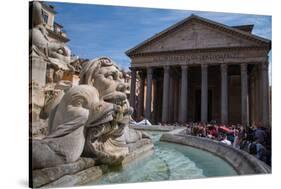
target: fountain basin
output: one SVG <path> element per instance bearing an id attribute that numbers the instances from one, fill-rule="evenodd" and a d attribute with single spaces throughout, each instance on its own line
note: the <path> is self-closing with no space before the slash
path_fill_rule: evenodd
<path id="1" fill-rule="evenodd" d="M 170 142 L 185 145 L 203 150 L 212 153 L 221 158 L 230 164 L 236 171 L 239 175 L 258 174 L 266 174 L 271 173 L 271 168 L 263 162 L 259 160 L 253 156 L 243 151 L 224 144 L 217 141 L 206 138 L 199 137 L 182 134 L 178 134 L 174 130 L 173 132 L 162 134 L 160 141 Z"/>
<path id="2" fill-rule="evenodd" d="M 157 131 L 147 131 L 153 140 L 153 144 L 145 145 L 137 150 L 129 156 L 125 158 L 121 166 L 113 167 L 108 166 L 104 167 L 96 165 L 90 165 L 84 170 L 73 175 L 66 175 L 50 184 L 44 185 L 44 187 L 86 185 L 112 184 L 119 183 L 129 183 L 174 180 L 193 179 L 211 177 L 244 175 L 249 174 L 256 174 L 271 173 L 271 168 L 251 155 L 247 153 L 215 141 L 199 137 L 189 136 L 182 133 L 183 129 L 177 129 L 169 132 Z"/>
<path id="3" fill-rule="evenodd" d="M 160 141 L 160 137 L 164 132 L 151 131 L 147 132 L 151 135 L 154 143 L 154 152 L 149 153 L 138 158 L 126 165 L 118 168 L 112 168 L 99 179 L 86 184 L 89 185 L 106 184 L 125 183 L 148 182 L 154 181 L 177 180 L 201 178 L 223 176 L 233 176 L 238 175 L 237 171 L 227 162 L 221 158 L 207 151 L 184 145 L 177 143 L 166 142 Z"/>

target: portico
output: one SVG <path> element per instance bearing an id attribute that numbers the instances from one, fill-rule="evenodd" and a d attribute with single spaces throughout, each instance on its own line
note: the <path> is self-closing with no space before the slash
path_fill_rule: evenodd
<path id="1" fill-rule="evenodd" d="M 141 86 L 147 90 L 141 89 L 138 100 L 138 107 L 135 107 L 136 101 L 134 95 L 131 95 L 131 105 L 136 109 L 136 119 L 140 118 L 143 109 L 145 109 L 144 117 L 155 123 L 186 123 L 192 121 L 208 123 L 213 120 L 218 123 L 229 124 L 233 124 L 240 123 L 246 126 L 253 122 L 261 122 L 264 126 L 269 126 L 269 97 L 268 66 L 268 53 L 271 47 L 271 41 L 252 34 L 252 25 L 241 27 L 231 27 L 194 15 L 193 15 L 154 36 L 126 52 L 132 61 L 131 65 L 132 73 L 131 94 L 135 93 L 135 81 L 133 78 L 134 74 L 138 74 L 142 76 L 140 78 Z"/>

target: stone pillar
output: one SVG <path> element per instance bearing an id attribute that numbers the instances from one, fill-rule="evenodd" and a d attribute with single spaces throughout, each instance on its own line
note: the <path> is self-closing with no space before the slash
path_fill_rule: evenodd
<path id="1" fill-rule="evenodd" d="M 147 84 L 146 99 L 146 107 L 145 118 L 149 120 L 150 120 L 151 116 L 151 101 L 152 85 L 152 77 L 153 71 L 151 67 L 150 66 L 147 70 Z"/>
<path id="2" fill-rule="evenodd" d="M 134 113 L 135 111 L 135 97 L 136 81 L 136 72 L 135 68 L 131 68 L 131 80 L 130 95 L 130 106 L 134 108 Z"/>
<path id="3" fill-rule="evenodd" d="M 179 122 L 178 118 L 179 113 L 178 109 L 179 111 L 179 102 L 180 104 L 179 99 L 180 99 L 179 88 L 179 80 L 177 76 L 174 81 L 174 93 L 173 95 L 175 99 L 174 100 L 174 112 L 173 116 L 174 122 L 178 122 L 177 123 Z"/>
<path id="4" fill-rule="evenodd" d="M 247 68 L 247 64 L 241 64 L 241 122 L 244 127 L 248 127 L 249 125 L 249 112 L 248 95 L 248 77 Z"/>
<path id="5" fill-rule="evenodd" d="M 164 75 L 163 92 L 162 113 L 162 121 L 163 123 L 167 123 L 168 119 L 168 111 L 169 89 L 170 72 L 170 68 L 169 66 L 165 66 L 164 69 Z"/>
<path id="6" fill-rule="evenodd" d="M 144 81 L 145 83 L 144 78 L 145 80 L 144 75 L 143 73 L 140 73 L 140 87 L 138 99 L 138 104 L 137 117 L 138 119 L 142 118 L 140 117 L 143 116 L 144 102 Z"/>
<path id="7" fill-rule="evenodd" d="M 174 90 L 174 78 L 170 76 L 169 87 L 169 93 L 168 97 L 169 95 L 168 100 L 169 98 L 168 103 L 168 114 L 169 116 L 168 121 L 169 123 L 173 123 L 173 110 L 174 98 L 173 94 Z"/>
<path id="8" fill-rule="evenodd" d="M 29 91 L 30 99 L 29 105 L 31 109 L 30 116 L 30 120 L 29 118 L 30 123 L 35 122 L 40 120 L 39 114 L 42 109 L 44 105 L 45 99 L 44 88 L 43 88 L 46 84 L 47 63 L 43 58 L 35 56 L 29 56 Z"/>
<path id="9" fill-rule="evenodd" d="M 202 64 L 201 67 L 201 122 L 206 123 L 208 120 L 208 68 L 206 64 Z"/>
<path id="10" fill-rule="evenodd" d="M 187 119 L 188 101 L 187 103 L 188 95 L 188 66 L 184 65 L 185 66 L 181 66 L 181 86 L 180 103 L 179 120 L 180 123 L 186 123 Z"/>
<path id="11" fill-rule="evenodd" d="M 261 65 L 261 84 L 262 106 L 262 126 L 267 127 L 269 126 L 269 86 L 268 69 L 268 63 L 266 62 Z"/>
<path id="12" fill-rule="evenodd" d="M 227 124 L 228 122 L 228 69 L 226 64 L 221 64 L 221 123 L 223 124 Z"/>
<path id="13" fill-rule="evenodd" d="M 155 79 L 153 83 L 153 116 L 152 120 L 154 124 L 157 124 L 157 110 L 158 112 L 157 105 L 157 98 L 156 100 L 157 96 L 158 90 L 157 80 Z"/>
<path id="14" fill-rule="evenodd" d="M 47 67 L 47 63 L 43 58 L 34 56 L 30 56 L 30 62 L 29 66 L 30 74 L 30 82 L 32 82 L 32 81 L 36 83 L 41 87 L 46 85 L 46 79 Z"/>
<path id="15" fill-rule="evenodd" d="M 162 105 L 163 97 L 163 78 L 159 78 L 157 85 L 159 88 L 158 87 L 157 100 L 157 124 L 163 120 L 161 120 L 162 112 L 162 107 L 163 103 Z"/>

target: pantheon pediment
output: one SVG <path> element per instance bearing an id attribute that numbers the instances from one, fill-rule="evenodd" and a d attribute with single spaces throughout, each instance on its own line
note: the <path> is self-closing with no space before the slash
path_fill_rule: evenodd
<path id="1" fill-rule="evenodd" d="M 182 50 L 203 49 L 215 48 L 248 47 L 270 47 L 270 40 L 265 39 L 252 34 L 250 32 L 244 31 L 240 29 L 228 26 L 194 15 L 192 15 L 186 19 L 172 26 L 150 38 L 131 49 L 125 53 L 129 56 L 136 54 L 159 52 L 172 51 Z"/>

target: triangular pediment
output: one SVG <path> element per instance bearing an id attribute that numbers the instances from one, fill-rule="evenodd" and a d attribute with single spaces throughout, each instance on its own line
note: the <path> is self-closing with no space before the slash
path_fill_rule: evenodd
<path id="1" fill-rule="evenodd" d="M 249 47 L 266 45 L 270 43 L 270 41 L 253 35 L 250 33 L 244 32 L 237 29 L 216 23 L 203 20 L 199 17 L 195 16 L 195 17 L 188 19 L 177 25 L 169 28 L 138 45 L 132 49 L 126 52 L 129 54 L 148 53 L 153 52 L 174 51 L 181 50 L 204 49 L 214 48 L 245 47 Z"/>

